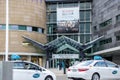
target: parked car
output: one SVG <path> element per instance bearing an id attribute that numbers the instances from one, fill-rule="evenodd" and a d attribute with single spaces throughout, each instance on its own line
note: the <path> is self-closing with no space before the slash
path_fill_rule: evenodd
<path id="1" fill-rule="evenodd" d="M 67 77 L 74 80 L 79 80 L 77 79 L 84 80 L 120 80 L 120 66 L 112 62 L 105 60 L 102 59 L 97 57 L 95 60 L 89 60 L 81 62 L 79 64 L 69 67 L 67 73 Z"/>
<path id="2" fill-rule="evenodd" d="M 31 62 L 25 61 L 12 61 L 13 63 L 13 80 L 56 80 L 56 77 L 54 73 L 36 64 Z"/>

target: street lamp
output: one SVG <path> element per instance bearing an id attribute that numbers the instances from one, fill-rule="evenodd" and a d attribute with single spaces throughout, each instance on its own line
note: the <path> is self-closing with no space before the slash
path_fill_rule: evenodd
<path id="1" fill-rule="evenodd" d="M 6 46 L 5 51 L 5 61 L 8 61 L 8 54 L 9 42 L 9 27 L 8 29 L 9 21 L 9 15 L 8 17 L 9 13 L 9 0 L 6 0 L 6 37 L 5 48 Z"/>

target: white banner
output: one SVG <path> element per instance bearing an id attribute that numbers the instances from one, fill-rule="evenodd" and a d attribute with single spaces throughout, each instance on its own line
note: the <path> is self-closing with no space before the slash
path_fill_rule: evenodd
<path id="1" fill-rule="evenodd" d="M 79 58 L 79 54 L 52 54 L 52 58 L 55 59 L 70 59 Z"/>
<path id="2" fill-rule="evenodd" d="M 79 7 L 72 7 L 68 8 L 57 8 L 57 22 L 62 21 L 68 21 L 75 20 L 79 20 Z"/>

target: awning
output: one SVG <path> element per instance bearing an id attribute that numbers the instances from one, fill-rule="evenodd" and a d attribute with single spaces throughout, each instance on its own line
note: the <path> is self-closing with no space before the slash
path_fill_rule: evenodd
<path id="1" fill-rule="evenodd" d="M 68 37 L 64 36 L 59 37 L 56 39 L 46 44 L 43 44 L 34 40 L 32 40 L 32 39 L 25 36 L 22 37 L 27 40 L 27 41 L 31 43 L 35 46 L 39 47 L 41 49 L 51 51 L 59 52 L 65 49 L 67 49 L 67 48 L 72 50 L 81 54 L 84 54 L 84 52 L 82 52 L 90 48 L 96 43 L 101 40 L 104 36 L 99 37 L 94 40 L 91 41 L 85 44 L 80 43 Z"/>
<path id="2" fill-rule="evenodd" d="M 72 39 L 65 36 L 60 36 L 62 37 L 59 37 L 56 39 L 44 45 L 49 49 L 57 49 L 63 46 L 63 45 L 66 46 L 66 43 L 68 47 L 72 46 L 70 47 L 72 47 L 79 51 L 81 49 L 83 49 L 82 45 L 84 45 Z M 68 46 L 68 45 L 69 45 L 69 46 Z"/>
<path id="3" fill-rule="evenodd" d="M 31 43 L 35 46 L 39 47 L 41 49 L 45 50 L 44 46 L 45 45 L 32 39 L 28 37 L 24 36 L 22 37 L 27 40 L 27 41 Z"/>

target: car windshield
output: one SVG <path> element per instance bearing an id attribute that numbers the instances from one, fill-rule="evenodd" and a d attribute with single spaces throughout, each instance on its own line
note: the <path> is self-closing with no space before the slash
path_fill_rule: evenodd
<path id="1" fill-rule="evenodd" d="M 77 65 L 75 66 L 86 66 L 90 65 L 93 61 L 94 60 L 87 60 L 89 61 L 85 61 L 81 62 Z"/>

